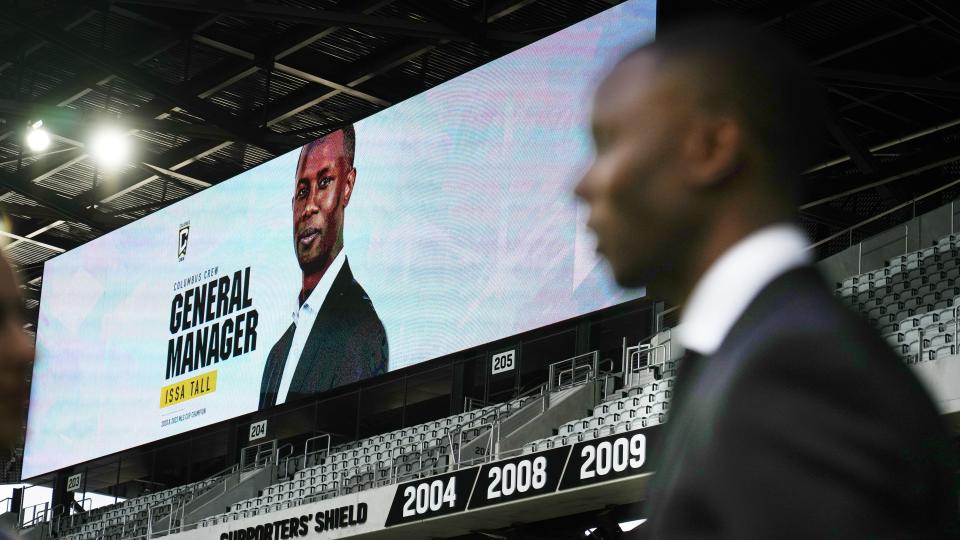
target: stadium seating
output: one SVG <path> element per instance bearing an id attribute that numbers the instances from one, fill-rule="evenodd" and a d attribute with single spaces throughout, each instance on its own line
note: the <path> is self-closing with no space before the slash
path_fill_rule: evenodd
<path id="1" fill-rule="evenodd" d="M 291 480 L 268 486 L 260 496 L 233 504 L 227 512 L 202 519 L 199 526 L 204 527 L 288 508 L 326 498 L 402 481 L 417 476 L 445 473 L 460 442 L 445 436 L 462 430 L 468 434 L 463 441 L 480 436 L 491 424 L 498 413 L 501 420 L 527 403 L 524 398 L 497 405 L 373 437 L 331 449 L 330 455 L 320 464 L 298 471 Z M 555 430 L 555 435 L 528 443 L 520 450 L 524 453 L 538 451 L 636 429 L 657 425 L 666 421 L 675 370 L 674 360 L 655 365 L 657 372 L 669 375 L 645 385 L 625 388 L 596 407 L 590 416 L 565 423 Z"/>
<path id="2" fill-rule="evenodd" d="M 909 364 L 955 355 L 958 324 L 956 309 L 960 306 L 960 235 L 951 234 L 934 241 L 930 247 L 894 257 L 888 260 L 885 267 L 846 278 L 837 284 L 836 295 L 852 308 L 860 312 L 878 327 L 886 340 Z"/>
<path id="3" fill-rule="evenodd" d="M 631 388 L 624 392 L 626 396 L 601 403 L 593 412 L 592 416 L 565 423 L 559 427 L 556 435 L 536 440 L 526 444 L 523 449 L 524 453 L 531 453 L 624 432 L 658 425 L 666 421 L 672 387 L 674 382 L 673 378 L 664 378 L 648 385 Z"/>
<path id="4" fill-rule="evenodd" d="M 201 519 L 196 526 L 206 527 L 252 516 L 261 515 L 336 496 L 444 472 L 460 461 L 459 449 L 487 435 L 491 451 L 483 459 L 506 457 L 493 450 L 493 428 L 537 397 L 522 397 L 501 404 L 489 406 L 325 449 L 308 455 L 292 456 L 293 469 L 277 467 L 285 474 L 279 481 L 265 487 L 257 496 L 232 504 L 223 512 Z M 649 354 L 645 361 L 633 367 L 626 387 L 609 395 L 592 410 L 590 415 L 558 425 L 551 436 L 527 443 L 513 453 L 529 453 L 632 430 L 658 425 L 666 421 L 676 369 L 675 355 L 662 353 L 669 348 L 670 331 L 666 329 L 640 348 Z M 150 529 L 150 523 L 175 513 L 177 509 L 218 483 L 218 478 L 127 500 L 121 503 L 70 516 L 54 527 L 55 535 L 66 540 L 131 540 L 165 532 Z"/>
<path id="5" fill-rule="evenodd" d="M 267 487 L 260 496 L 233 504 L 225 513 L 212 516 L 200 521 L 201 527 L 275 511 L 344 494 L 354 493 L 374 487 L 403 481 L 412 477 L 444 472 L 462 443 L 476 439 L 492 428 L 495 422 L 502 420 L 525 405 L 532 398 L 519 398 L 500 405 L 494 405 L 345 444 L 331 448 L 329 455 L 320 456 L 321 463 L 297 471 L 292 478 Z"/>
<path id="6" fill-rule="evenodd" d="M 166 517 L 177 507 L 200 495 L 218 484 L 223 479 L 211 478 L 202 481 L 130 499 L 111 505 L 94 509 L 88 512 L 75 514 L 59 519 L 54 528 L 56 535 L 62 538 L 72 540 L 121 540 L 125 538 L 143 537 L 147 534 L 149 521 Z"/>

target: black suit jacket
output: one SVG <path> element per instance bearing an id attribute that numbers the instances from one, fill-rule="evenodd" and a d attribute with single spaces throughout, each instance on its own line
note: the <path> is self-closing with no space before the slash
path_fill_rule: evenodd
<path id="1" fill-rule="evenodd" d="M 802 267 L 783 274 L 763 289 L 732 328 L 716 353 L 679 367 L 671 413 L 649 495 L 648 514 L 653 538 L 690 538 L 936 538 L 957 536 L 957 505 L 951 447 L 936 408 L 905 362 L 894 353 L 869 323 L 840 305 L 814 267 Z"/>
<path id="2" fill-rule="evenodd" d="M 287 397 L 288 401 L 325 391 L 335 387 L 385 373 L 388 368 L 388 346 L 385 330 L 369 298 L 363 289 L 354 279 L 347 262 L 345 260 L 318 312 L 293 376 Z M 291 325 L 270 350 L 263 373 L 259 409 L 275 406 L 283 370 L 292 344 L 295 325 Z"/>

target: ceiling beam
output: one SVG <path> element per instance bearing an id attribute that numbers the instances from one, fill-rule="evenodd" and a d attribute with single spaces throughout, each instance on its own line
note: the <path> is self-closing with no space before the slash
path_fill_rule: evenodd
<path id="1" fill-rule="evenodd" d="M 100 230 L 110 230 L 124 223 L 99 213 L 91 213 L 71 197 L 59 193 L 54 190 L 36 184 L 37 179 L 47 177 L 71 166 L 86 157 L 79 148 L 75 152 L 65 152 L 43 162 L 27 166 L 14 173 L 0 172 L 0 185 L 35 201 L 51 209 L 56 211 L 69 220 L 79 222 Z"/>
<path id="2" fill-rule="evenodd" d="M 340 73 L 326 75 L 350 87 L 357 86 L 379 75 L 395 68 L 445 43 L 444 41 L 431 43 L 413 40 L 406 43 L 395 44 L 369 55 L 359 62 L 346 68 Z M 323 85 L 310 85 L 292 93 L 281 99 L 267 105 L 266 116 L 268 126 L 280 122 L 341 93 L 338 89 L 331 89 Z M 231 143 L 212 144 L 202 141 L 193 141 L 181 147 L 170 151 L 157 158 L 152 164 L 173 171 L 189 165 L 204 155 L 208 155 L 225 147 Z M 157 179 L 161 175 L 151 175 L 146 177 L 130 176 L 108 185 L 104 184 L 80 196 L 80 200 L 87 204 L 99 202 L 107 203 Z M 278 45 L 277 59 L 298 50 L 320 35 L 326 35 L 329 29 L 313 35 L 302 36 L 300 42 L 281 41 Z M 536 0 L 517 0 L 498 4 L 488 17 L 512 13 L 511 6 L 524 7 Z M 355 5 L 358 10 L 373 11 L 395 0 L 368 1 Z M 259 118 L 264 116 L 263 108 L 259 108 L 248 112 L 245 116 Z M 330 125 L 342 125 L 345 120 L 331 120 Z M 322 131 L 325 127 L 317 126 L 315 131 Z"/>
<path id="3" fill-rule="evenodd" d="M 100 86 L 110 83 L 116 76 L 97 69 L 84 69 L 72 78 L 63 82 L 39 99 L 35 103 L 56 107 L 63 107 L 77 100 Z M 171 49 L 181 41 L 181 37 L 177 35 L 159 35 L 152 31 L 148 38 L 138 42 L 131 47 L 136 51 L 126 56 L 126 61 L 135 65 L 139 65 Z M 216 20 L 217 16 L 209 16 L 199 20 L 190 21 L 190 28 L 202 28 Z M 12 130 L 0 131 L 0 142 L 13 134 Z"/>
<path id="4" fill-rule="evenodd" d="M 941 142 L 926 145 L 923 150 L 907 158 L 902 158 L 884 168 L 879 178 L 855 177 L 841 181 L 810 178 L 806 183 L 808 187 L 807 200 L 798 207 L 801 211 L 820 206 L 827 203 L 840 200 L 865 191 L 875 190 L 901 180 L 915 177 L 920 174 L 960 161 L 960 148 L 951 143 Z"/>
<path id="5" fill-rule="evenodd" d="M 415 7 L 429 17 L 435 19 L 449 29 L 467 37 L 472 41 L 477 43 L 486 48 L 490 45 L 487 36 L 488 27 L 485 22 L 477 22 L 450 8 L 446 3 L 427 0 L 407 0 Z"/>
<path id="6" fill-rule="evenodd" d="M 41 205 L 31 205 L 11 203 L 4 201 L 0 201 L 0 211 L 4 212 L 10 215 L 14 215 L 37 219 L 50 220 L 58 220 L 65 217 L 57 211 Z"/>
<path id="7" fill-rule="evenodd" d="M 341 73 L 328 75 L 343 81 L 345 86 L 355 87 L 379 75 L 397 67 L 435 48 L 437 44 L 412 41 L 405 44 L 396 44 L 373 53 L 357 64 L 346 67 Z M 272 125 L 293 116 L 341 93 L 337 88 L 332 90 L 322 85 L 311 85 L 302 88 L 269 105 L 267 115 L 269 119 L 266 125 Z"/>
<path id="8" fill-rule="evenodd" d="M 22 243 L 28 243 L 42 247 L 62 254 L 67 249 L 39 241 L 34 238 L 64 223 L 64 220 L 55 220 L 32 232 L 26 235 L 19 235 L 6 231 L 0 231 L 1 234 L 9 238 L 13 238 L 15 240 L 3 246 L 3 250 L 8 250 Z"/>
<path id="9" fill-rule="evenodd" d="M 370 58 L 350 67 L 339 74 L 333 75 L 341 78 L 349 85 L 355 85 L 368 80 L 378 74 L 393 68 L 434 47 L 417 42 L 396 46 L 392 46 L 387 50 L 372 54 Z M 267 125 L 272 125 L 311 107 L 340 93 L 340 91 L 317 85 L 311 85 L 293 93 L 282 99 L 270 104 L 266 111 Z M 206 141 L 192 141 L 183 146 L 165 153 L 151 161 L 152 165 L 175 171 L 197 160 L 201 156 L 215 152 L 229 145 L 229 142 L 217 144 Z M 110 184 L 104 183 L 77 198 L 83 203 L 90 204 L 101 202 L 106 203 L 161 177 L 158 173 L 147 176 L 128 176 Z M 247 112 L 246 116 L 260 118 L 265 115 L 262 107 Z"/>
<path id="10" fill-rule="evenodd" d="M 489 5 L 486 16 L 486 22 L 491 23 L 499 19 L 507 16 L 521 9 L 538 1 L 539 0 L 499 0 L 497 1 L 489 1 Z M 619 0 L 611 0 L 611 2 L 619 3 Z"/>
<path id="11" fill-rule="evenodd" d="M 0 118 L 14 119 L 24 124 L 29 121 L 42 120 L 46 129 L 53 135 L 64 138 L 78 145 L 83 145 L 84 133 L 90 126 L 100 123 L 120 123 L 124 128 L 176 135 L 193 138 L 220 140 L 231 140 L 236 137 L 219 127 L 207 124 L 194 124 L 177 121 L 159 119 L 143 115 L 137 110 L 122 115 L 119 119 L 112 115 L 97 111 L 93 112 L 11 100 L 0 99 Z M 274 139 L 279 143 L 285 139 L 267 133 L 266 137 Z"/>
<path id="12" fill-rule="evenodd" d="M 248 125 L 223 109 L 155 76 L 133 64 L 103 54 L 83 41 L 65 33 L 13 7 L 8 7 L 4 12 L 9 21 L 37 35 L 58 46 L 65 52 L 86 64 L 116 75 L 146 90 L 176 106 L 184 108 L 227 131 L 239 140 L 264 148 L 275 153 L 280 153 L 296 145 L 296 141 L 291 141 L 287 144 L 277 144 L 265 136 L 265 130 Z"/>
<path id="13" fill-rule="evenodd" d="M 42 39 L 29 35 L 19 39 L 10 39 L 0 44 L 0 54 L 6 60 L 0 61 L 0 74 L 17 64 L 18 60 L 23 59 L 25 62 L 27 57 L 42 48 L 48 43 Z M 68 31 L 78 26 L 90 18 L 96 11 L 87 7 L 59 6 L 50 17 L 50 24 L 60 28 L 64 31 Z"/>
<path id="14" fill-rule="evenodd" d="M 342 79 L 352 86 L 358 85 L 446 42 L 442 41 L 438 43 L 413 43 L 396 47 L 371 55 L 359 65 L 347 70 Z M 259 69 L 254 61 L 230 59 L 188 80 L 183 85 L 201 97 L 206 97 L 255 72 Z M 318 31 L 305 26 L 299 28 L 286 31 L 264 48 L 277 60 L 299 50 L 337 30 L 335 25 Z M 269 126 L 342 92 L 338 88 L 318 95 L 320 85 L 314 85 L 306 91 L 271 105 L 267 112 Z M 227 141 L 216 144 L 202 141 L 194 141 L 164 154 L 152 164 L 172 172 L 231 144 Z M 79 198 L 77 202 L 87 204 L 86 209 L 100 200 L 106 203 L 162 176 L 152 175 L 146 178 L 123 180 L 120 185 L 103 183 Z M 537 0 L 515 0 L 496 4 L 489 12 L 488 21 L 504 16 Z M 367 14 L 393 2 L 395 0 L 366 0 L 350 5 L 356 11 Z M 167 105 L 159 99 L 155 99 L 138 111 L 152 113 Z M 194 27 L 202 28 L 215 20 L 217 15 Z M 110 3 L 112 10 L 116 11 L 126 9 Z M 167 113 L 160 113 L 157 118 L 164 118 Z M 292 105 L 296 110 L 283 110 Z M 76 99 L 80 94 L 66 99 Z M 94 212 L 100 216 L 104 212 Z M 339 123 L 334 120 L 331 125 Z"/>
<path id="15" fill-rule="evenodd" d="M 152 170 L 144 175 L 144 171 L 140 170 L 136 173 L 128 174 L 109 183 L 101 183 L 96 187 L 80 195 L 76 198 L 81 204 L 88 205 L 103 203 L 109 203 L 133 190 L 162 177 L 158 172 Z M 166 170 L 175 171 L 205 156 L 213 153 L 232 144 L 231 142 L 218 142 L 198 140 L 192 141 L 164 153 L 150 160 L 150 164 Z"/>
<path id="16" fill-rule="evenodd" d="M 827 128 L 832 137 L 850 157 L 862 174 L 867 175 L 871 175 L 876 174 L 879 170 L 879 165 L 867 146 L 852 132 L 842 118 L 832 116 L 827 119 Z"/>
<path id="17" fill-rule="evenodd" d="M 322 10 L 254 2 L 204 2 L 200 0 L 116 0 L 120 4 L 141 5 L 169 9 L 207 13 L 217 13 L 234 17 L 327 26 L 334 25 L 427 39 L 441 39 L 459 41 L 474 41 L 474 38 L 452 30 L 442 24 L 399 18 L 391 18 L 350 11 Z M 530 43 L 541 37 L 517 32 L 490 31 L 484 36 L 491 40 L 522 44 Z"/>
<path id="18" fill-rule="evenodd" d="M 931 78 L 906 77 L 892 74 L 881 74 L 842 69 L 818 68 L 814 71 L 818 78 L 825 83 L 833 85 L 883 90 L 895 92 L 911 92 L 957 99 L 960 95 L 960 83 Z"/>
<path id="19" fill-rule="evenodd" d="M 183 83 L 184 90 L 200 97 L 207 97 L 260 69 L 253 62 L 232 58 L 221 62 Z M 215 142 L 194 141 L 168 152 L 152 164 L 172 171 L 187 165 L 203 156 L 228 146 L 230 142 Z M 99 202 L 107 202 L 162 176 L 155 174 L 144 178 L 140 176 L 128 181 L 121 179 L 119 183 L 103 184 L 77 198 L 81 206 L 87 208 Z M 277 58 L 284 57 L 335 31 L 335 27 L 319 31 L 312 27 L 309 32 L 299 31 L 286 32 L 275 41 L 271 42 L 269 51 Z M 104 74 L 93 70 L 84 73 L 85 77 L 75 80 L 54 91 L 44 102 L 48 107 L 60 107 L 82 96 L 89 87 L 93 87 L 104 79 Z M 161 119 L 168 116 L 171 107 L 162 99 L 156 98 L 137 109 L 136 114 L 142 119 L 151 117 Z M 168 49 L 181 39 L 165 37 L 157 44 L 141 50 L 135 63 L 141 63 Z M 395 0 L 367 0 L 356 5 L 357 10 L 376 10 Z M 201 29 L 214 22 L 217 17 L 207 17 L 190 25 L 194 29 Z M 178 35 L 172 28 L 171 35 Z"/>
<path id="20" fill-rule="evenodd" d="M 288 74 L 307 81 L 323 85 L 327 87 L 370 102 L 382 107 L 389 107 L 392 103 L 387 100 L 366 92 L 354 89 L 342 82 L 335 81 L 328 76 L 324 76 L 313 73 L 311 68 L 304 66 L 296 66 L 267 58 L 263 60 L 274 70 Z M 239 44 L 229 42 L 223 37 L 215 38 L 198 34 L 194 36 L 194 40 L 212 48 L 255 62 L 259 57 L 255 52 L 246 50 Z"/>

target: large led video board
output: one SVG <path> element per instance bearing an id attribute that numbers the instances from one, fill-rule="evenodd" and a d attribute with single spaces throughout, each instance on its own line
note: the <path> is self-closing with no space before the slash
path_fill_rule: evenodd
<path id="1" fill-rule="evenodd" d="M 572 187 L 592 157 L 588 130 L 591 92 L 602 72 L 626 50 L 654 36 L 655 0 L 631 0 L 555 34 L 48 261 L 45 265 L 23 472 L 24 479 L 44 473 L 617 304 L 637 295 L 618 290 L 596 255 L 585 212 L 572 195 Z"/>

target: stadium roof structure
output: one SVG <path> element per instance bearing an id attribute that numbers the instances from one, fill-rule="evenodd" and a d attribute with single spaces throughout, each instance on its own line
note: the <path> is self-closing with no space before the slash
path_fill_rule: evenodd
<path id="1" fill-rule="evenodd" d="M 615 0 L 252 0 L 244 2 L 187 0 L 24 0 L 4 4 L 0 23 L 0 208 L 11 218 L 5 254 L 21 270 L 28 310 L 35 321 L 45 260 L 259 164 L 338 127 L 363 118 L 620 2 Z M 816 0 L 767 3 L 761 0 L 661 0 L 659 24 L 687 14 L 713 10 L 741 15 L 787 37 L 808 55 L 830 95 L 829 155 L 807 173 L 811 194 L 800 212 L 808 232 L 823 256 L 956 197 L 960 189 L 952 184 L 960 177 L 960 59 L 949 51 L 960 49 L 960 8 L 947 0 Z M 88 154 L 90 129 L 107 121 L 121 126 L 134 139 L 135 154 L 115 171 L 100 170 Z M 22 143 L 30 125 L 41 119 L 53 138 L 47 150 L 33 153 Z M 914 198 L 940 188 L 939 192 L 914 204 Z M 847 229 L 869 218 L 874 220 L 850 233 Z"/>

